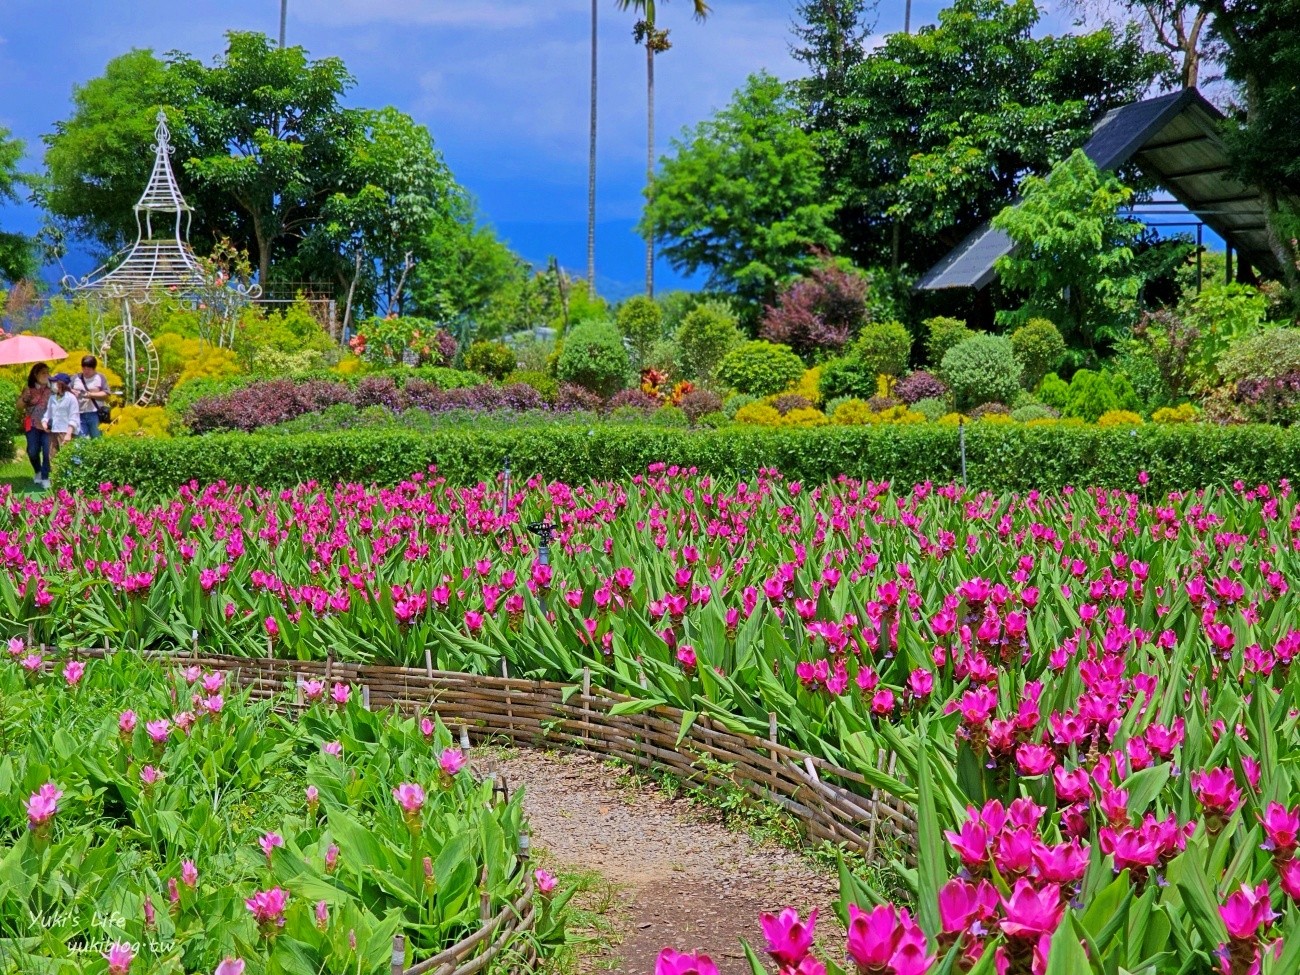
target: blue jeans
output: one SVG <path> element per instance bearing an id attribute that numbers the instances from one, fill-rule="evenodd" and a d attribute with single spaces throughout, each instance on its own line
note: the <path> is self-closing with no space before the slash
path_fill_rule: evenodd
<path id="1" fill-rule="evenodd" d="M 99 425 L 99 417 L 96 410 L 80 413 L 81 426 L 80 435 L 85 437 L 96 438 L 102 436 Z"/>
<path id="2" fill-rule="evenodd" d="M 26 431 L 26 443 L 27 455 L 34 471 L 34 477 L 47 480 L 50 476 L 51 449 L 50 444 L 50 434 L 44 430 L 33 429 Z"/>

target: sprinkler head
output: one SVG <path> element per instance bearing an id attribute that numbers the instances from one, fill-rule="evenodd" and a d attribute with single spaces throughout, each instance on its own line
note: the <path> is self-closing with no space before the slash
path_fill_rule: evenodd
<path id="1" fill-rule="evenodd" d="M 548 522 L 535 522 L 527 524 L 527 531 L 538 536 L 541 544 L 549 546 L 556 530 L 556 526 Z"/>

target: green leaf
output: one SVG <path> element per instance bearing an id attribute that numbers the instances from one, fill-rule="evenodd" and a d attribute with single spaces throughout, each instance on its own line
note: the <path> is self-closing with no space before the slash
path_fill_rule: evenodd
<path id="1" fill-rule="evenodd" d="M 1062 922 L 1052 938 L 1045 975 L 1077 975 L 1090 971 L 1092 967 L 1074 926 L 1072 910 Z"/>
<path id="2" fill-rule="evenodd" d="M 947 880 L 943 852 L 946 845 L 940 829 L 935 804 L 929 754 L 929 722 L 923 718 L 919 733 L 919 746 L 916 750 L 917 764 L 918 873 L 917 914 L 920 925 L 930 938 L 934 939 L 942 929 L 938 906 L 939 891 Z"/>

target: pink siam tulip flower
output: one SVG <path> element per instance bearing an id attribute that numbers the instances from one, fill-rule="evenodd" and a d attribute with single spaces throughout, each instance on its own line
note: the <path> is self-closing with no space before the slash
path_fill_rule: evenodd
<path id="1" fill-rule="evenodd" d="M 9 655 L 16 658 L 22 656 L 26 648 L 25 641 L 21 638 L 15 637 L 9 639 L 7 643 L 7 647 Z"/>
<path id="2" fill-rule="evenodd" d="M 695 650 L 693 646 L 686 644 L 679 647 L 676 654 L 676 658 L 685 671 L 694 671 L 697 666 L 697 659 Z"/>
<path id="3" fill-rule="evenodd" d="M 1002 931 L 1010 938 L 1037 942 L 1040 937 L 1053 935 L 1063 916 L 1065 906 L 1060 900 L 1060 888 L 1052 884 L 1037 887 L 1029 880 L 1021 879 L 1016 882 L 1010 897 L 1003 897 L 1004 919 L 999 924 Z"/>
<path id="4" fill-rule="evenodd" d="M 314 812 L 319 802 L 319 791 L 317 787 L 313 785 L 308 785 L 305 790 L 305 795 L 306 803 L 310 812 Z"/>
<path id="5" fill-rule="evenodd" d="M 195 888 L 199 880 L 199 873 L 193 860 L 186 860 L 182 862 L 181 875 L 181 880 L 184 885 L 190 888 Z"/>
<path id="6" fill-rule="evenodd" d="M 542 894 L 547 895 L 551 894 L 555 889 L 557 885 L 557 878 L 546 870 L 539 869 L 534 872 L 534 878 L 537 888 Z"/>
<path id="7" fill-rule="evenodd" d="M 454 776 L 465 766 L 465 757 L 459 749 L 453 748 L 447 748 L 441 754 L 439 760 L 440 767 L 446 776 Z"/>
<path id="8" fill-rule="evenodd" d="M 1024 743 L 1017 748 L 1016 755 L 1017 766 L 1021 774 L 1032 777 L 1042 775 L 1052 769 L 1056 761 L 1055 753 L 1049 746 Z"/>
<path id="9" fill-rule="evenodd" d="M 235 958 L 225 958 L 217 967 L 214 971 L 213 975 L 244 975 L 245 967 L 245 961 Z"/>
<path id="10" fill-rule="evenodd" d="M 108 972 L 112 975 L 127 975 L 134 958 L 134 950 L 129 943 L 114 942 L 103 956 L 108 963 Z"/>
<path id="11" fill-rule="evenodd" d="M 329 921 L 328 906 L 325 900 L 320 900 L 315 905 L 314 911 L 316 927 L 322 931 L 327 930 Z"/>
<path id="12" fill-rule="evenodd" d="M 174 716 L 173 721 L 174 725 L 181 730 L 183 734 L 188 735 L 195 721 L 195 717 L 193 713 L 187 711 L 178 713 Z"/>
<path id="13" fill-rule="evenodd" d="M 174 907 L 179 904 L 180 898 L 179 884 L 175 878 L 168 878 L 167 885 L 168 899 L 170 904 Z"/>
<path id="14" fill-rule="evenodd" d="M 680 953 L 671 948 L 665 947 L 656 958 L 654 975 L 719 975 L 717 967 L 708 955 L 701 953 L 696 954 Z"/>
<path id="15" fill-rule="evenodd" d="M 137 715 L 131 710 L 126 710 L 120 714 L 118 723 L 119 733 L 121 736 L 129 738 L 134 732 L 137 722 Z"/>
<path id="16" fill-rule="evenodd" d="M 26 804 L 29 828 L 35 830 L 43 827 L 50 823 L 58 810 L 58 801 L 64 793 L 52 783 L 46 783 L 30 796 Z"/>
<path id="17" fill-rule="evenodd" d="M 224 675 L 218 672 L 212 672 L 203 677 L 202 683 L 203 690 L 209 694 L 215 694 L 221 691 L 224 685 Z"/>
<path id="18" fill-rule="evenodd" d="M 31 674 L 39 673 L 44 662 L 43 657 L 38 653 L 29 653 L 20 660 L 20 666 Z"/>
<path id="19" fill-rule="evenodd" d="M 351 691 L 349 685 L 342 683 L 335 683 L 331 690 L 331 699 L 334 704 L 341 707 L 347 704 L 350 698 Z"/>
<path id="20" fill-rule="evenodd" d="M 80 681 L 84 675 L 87 666 L 82 662 L 75 660 L 71 660 L 66 663 L 62 673 L 65 681 L 69 687 L 75 687 Z"/>
<path id="21" fill-rule="evenodd" d="M 1300 900 L 1300 860 L 1292 859 L 1284 862 L 1278 867 L 1281 888 L 1283 892 L 1294 900 Z"/>
<path id="22" fill-rule="evenodd" d="M 1231 770 L 1226 768 L 1193 771 L 1190 778 L 1193 793 L 1205 810 L 1208 819 L 1215 820 L 1214 827 L 1221 827 L 1223 821 L 1230 817 L 1240 805 L 1242 801 L 1241 789 L 1237 788 L 1234 776 Z"/>
<path id="23" fill-rule="evenodd" d="M 279 634 L 279 626 L 277 620 L 272 616 L 267 616 L 263 622 L 264 629 L 268 637 L 272 640 L 276 639 Z"/>
<path id="24" fill-rule="evenodd" d="M 284 847 L 284 840 L 282 836 L 275 832 L 269 832 L 260 837 L 258 842 L 269 864 L 271 860 L 273 849 Z"/>
<path id="25" fill-rule="evenodd" d="M 801 922 L 797 911 L 792 907 L 787 907 L 778 914 L 764 913 L 760 915 L 760 923 L 768 945 L 768 954 L 783 968 L 798 966 L 809 953 L 813 944 L 817 913 L 816 909 L 811 911 L 806 922 Z"/>
<path id="26" fill-rule="evenodd" d="M 405 817 L 410 821 L 417 820 L 422 810 L 426 800 L 426 795 L 421 786 L 415 783 L 403 783 L 391 790 L 393 797 L 402 810 Z"/>
<path id="27" fill-rule="evenodd" d="M 996 888 L 987 880 L 981 880 L 975 885 L 959 878 L 955 878 L 947 883 L 939 892 L 938 901 L 942 929 L 945 933 L 954 934 L 965 932 L 975 924 L 987 922 L 996 916 L 1000 902 Z"/>
<path id="28" fill-rule="evenodd" d="M 906 908 L 900 911 L 891 904 L 884 904 L 867 913 L 852 904 L 849 909 L 850 918 L 847 947 L 848 953 L 859 968 L 870 972 L 892 968 L 895 972 L 920 973 L 925 971 L 934 958 L 925 956 L 927 944 L 924 934 L 911 918 Z"/>
<path id="29" fill-rule="evenodd" d="M 146 895 L 143 906 L 143 910 L 146 928 L 153 928 L 156 923 L 156 911 L 153 905 L 151 895 Z"/>
<path id="30" fill-rule="evenodd" d="M 181 669 L 181 676 L 188 684 L 192 684 L 198 681 L 202 675 L 202 668 L 196 665 L 192 665 Z"/>
<path id="31" fill-rule="evenodd" d="M 161 718 L 154 721 L 151 721 L 146 724 L 146 730 L 151 740 L 156 744 L 164 744 L 168 737 L 171 726 L 169 719 Z"/>
<path id="32" fill-rule="evenodd" d="M 908 686 L 908 692 L 914 699 L 925 699 L 932 693 L 934 681 L 933 674 L 923 668 L 918 668 L 909 675 Z"/>
<path id="33" fill-rule="evenodd" d="M 160 772 L 152 765 L 145 765 L 140 772 L 140 777 L 147 790 L 155 784 L 162 777 Z"/>
<path id="34" fill-rule="evenodd" d="M 336 868 L 340 852 L 339 847 L 332 843 L 327 849 L 325 855 L 324 860 L 327 873 L 333 873 Z"/>
<path id="35" fill-rule="evenodd" d="M 422 717 L 419 725 L 421 734 L 427 739 L 431 739 L 435 732 L 435 724 L 429 717 Z"/>
<path id="36" fill-rule="evenodd" d="M 305 699 L 309 703 L 320 700 L 324 696 L 325 688 L 324 681 L 312 679 L 299 682 Z"/>
<path id="37" fill-rule="evenodd" d="M 246 908 L 252 913 L 263 934 L 268 934 L 283 926 L 285 922 L 284 915 L 289 894 L 278 886 L 269 890 L 256 892 L 245 901 Z"/>
<path id="38" fill-rule="evenodd" d="M 341 757 L 343 749 L 341 743 L 337 741 L 332 741 L 323 744 L 321 748 L 322 754 L 332 757 Z"/>
<path id="39" fill-rule="evenodd" d="M 1278 802 L 1271 802 L 1259 817 L 1267 839 L 1261 848 L 1274 852 L 1277 858 L 1289 858 L 1300 843 L 1300 807 L 1290 810 Z"/>

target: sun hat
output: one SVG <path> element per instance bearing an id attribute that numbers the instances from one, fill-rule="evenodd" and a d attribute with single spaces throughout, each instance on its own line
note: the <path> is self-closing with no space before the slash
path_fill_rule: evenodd
<path id="1" fill-rule="evenodd" d="M 51 382 L 60 382 L 70 386 L 72 379 L 67 373 L 61 372 L 53 375 L 51 378 Z"/>

